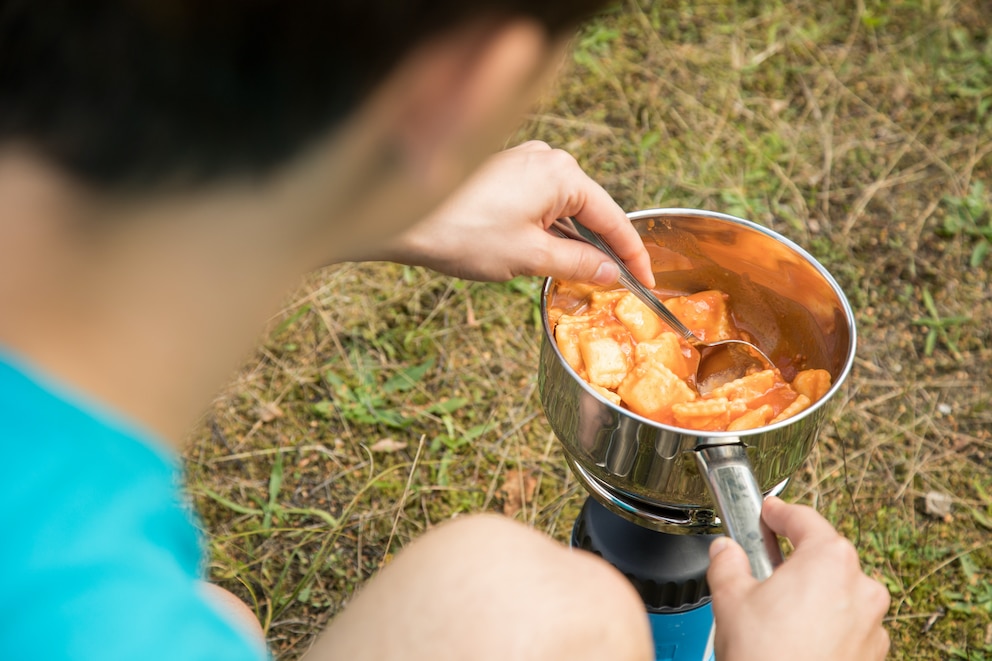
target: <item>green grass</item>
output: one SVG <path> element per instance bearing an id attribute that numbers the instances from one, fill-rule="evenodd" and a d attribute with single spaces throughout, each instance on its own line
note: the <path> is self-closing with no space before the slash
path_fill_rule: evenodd
<path id="1" fill-rule="evenodd" d="M 813 251 L 847 290 L 859 323 L 859 353 L 844 402 L 786 496 L 815 506 L 856 543 L 867 571 L 887 585 L 894 601 L 888 617 L 895 659 L 992 659 L 992 433 L 992 299 L 988 282 L 992 169 L 992 19 L 982 3 L 909 0 L 895 3 L 735 2 L 626 4 L 582 29 L 559 80 L 508 144 L 535 137 L 566 149 L 629 210 L 659 206 L 692 206 L 734 213 L 770 226 Z M 505 511 L 564 541 L 583 497 L 542 414 L 536 393 L 538 280 L 526 279 L 495 285 L 459 282 L 417 268 L 349 264 L 316 274 L 290 297 L 251 357 L 193 431 L 187 461 L 191 491 L 211 533 L 214 577 L 254 604 L 280 657 L 295 658 L 348 597 L 403 545 L 438 522 L 462 512 Z M 954 506 L 946 519 L 927 515 L 923 500 L 930 491 L 950 494 Z M 504 482 L 525 481 L 534 489 L 520 504 Z"/>
<path id="2" fill-rule="evenodd" d="M 979 181 L 973 181 L 966 195 L 961 196 L 947 195 L 943 201 L 947 206 L 942 235 L 950 237 L 963 236 L 972 240 L 974 244 L 968 264 L 973 268 L 978 268 L 983 265 L 992 245 L 992 203 L 983 183 Z"/>

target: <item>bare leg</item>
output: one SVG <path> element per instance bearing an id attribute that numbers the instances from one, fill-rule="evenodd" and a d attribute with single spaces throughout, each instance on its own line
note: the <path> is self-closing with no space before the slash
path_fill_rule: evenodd
<path id="1" fill-rule="evenodd" d="M 434 660 L 589 660 L 648 661 L 653 657 L 648 621 L 641 601 L 623 576 L 608 564 L 590 554 L 569 549 L 523 525 L 499 516 L 479 515 L 448 522 L 416 541 L 370 582 L 331 624 L 306 656 L 305 661 L 376 659 Z"/>

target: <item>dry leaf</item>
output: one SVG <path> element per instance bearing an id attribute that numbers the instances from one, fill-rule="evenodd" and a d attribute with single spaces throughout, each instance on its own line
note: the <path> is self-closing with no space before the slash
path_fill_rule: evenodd
<path id="1" fill-rule="evenodd" d="M 790 102 L 786 100 L 772 99 L 768 105 L 770 113 L 774 116 L 778 116 L 786 109 L 790 106 Z"/>
<path id="2" fill-rule="evenodd" d="M 515 469 L 506 471 L 504 482 L 499 491 L 503 498 L 503 511 L 504 515 L 512 517 L 521 510 L 524 506 L 532 501 L 537 485 L 537 480 L 535 476 L 529 473 L 523 473 Z"/>
<path id="3" fill-rule="evenodd" d="M 258 407 L 258 414 L 259 420 L 264 423 L 272 422 L 275 419 L 283 417 L 284 414 L 280 407 L 275 403 L 266 403 Z"/>
<path id="4" fill-rule="evenodd" d="M 950 518 L 953 499 L 950 495 L 935 491 L 929 491 L 924 498 L 924 506 L 926 514 L 935 518 L 946 520 Z"/>
<path id="5" fill-rule="evenodd" d="M 393 453 L 404 449 L 408 446 L 406 442 L 398 441 L 387 437 L 380 440 L 370 446 L 370 450 L 374 452 Z"/>

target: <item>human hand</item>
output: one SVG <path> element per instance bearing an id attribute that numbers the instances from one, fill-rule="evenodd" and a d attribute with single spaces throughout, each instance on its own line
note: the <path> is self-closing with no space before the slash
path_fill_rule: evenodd
<path id="1" fill-rule="evenodd" d="M 615 265 L 598 250 L 577 241 L 555 237 L 545 230 L 557 217 L 574 216 L 589 228 L 602 234 L 641 282 L 654 286 L 649 255 L 625 214 L 606 191 L 583 172 L 573 157 L 542 142 L 532 141 L 494 155 L 433 214 L 383 247 L 380 253 L 366 257 L 429 267 L 450 275 L 474 280 L 501 281 L 520 275 L 538 275 L 610 285 L 616 282 L 619 274 Z"/>
<path id="2" fill-rule="evenodd" d="M 763 507 L 762 518 L 774 532 L 791 540 L 796 550 L 765 582 L 759 582 L 751 576 L 747 557 L 741 547 L 727 538 L 719 538 L 710 547 L 711 563 L 707 576 L 713 598 L 716 656 L 721 661 L 771 661 L 801 659 L 808 661 L 879 661 L 887 655 L 890 637 L 881 624 L 890 602 L 888 590 L 862 572 L 856 550 L 850 542 L 839 535 L 825 519 L 809 507 L 787 504 L 777 498 L 767 498 Z"/>

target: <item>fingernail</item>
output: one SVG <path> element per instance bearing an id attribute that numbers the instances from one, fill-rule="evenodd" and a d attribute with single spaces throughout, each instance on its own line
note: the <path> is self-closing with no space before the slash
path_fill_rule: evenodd
<path id="1" fill-rule="evenodd" d="M 720 553 L 727 549 L 730 540 L 725 536 L 721 536 L 712 541 L 709 547 L 709 555 L 711 559 L 716 557 Z"/>
<path id="2" fill-rule="evenodd" d="M 603 262 L 599 267 L 593 277 L 593 283 L 600 285 L 611 285 L 617 282 L 619 278 L 619 270 L 617 266 L 610 262 Z"/>

